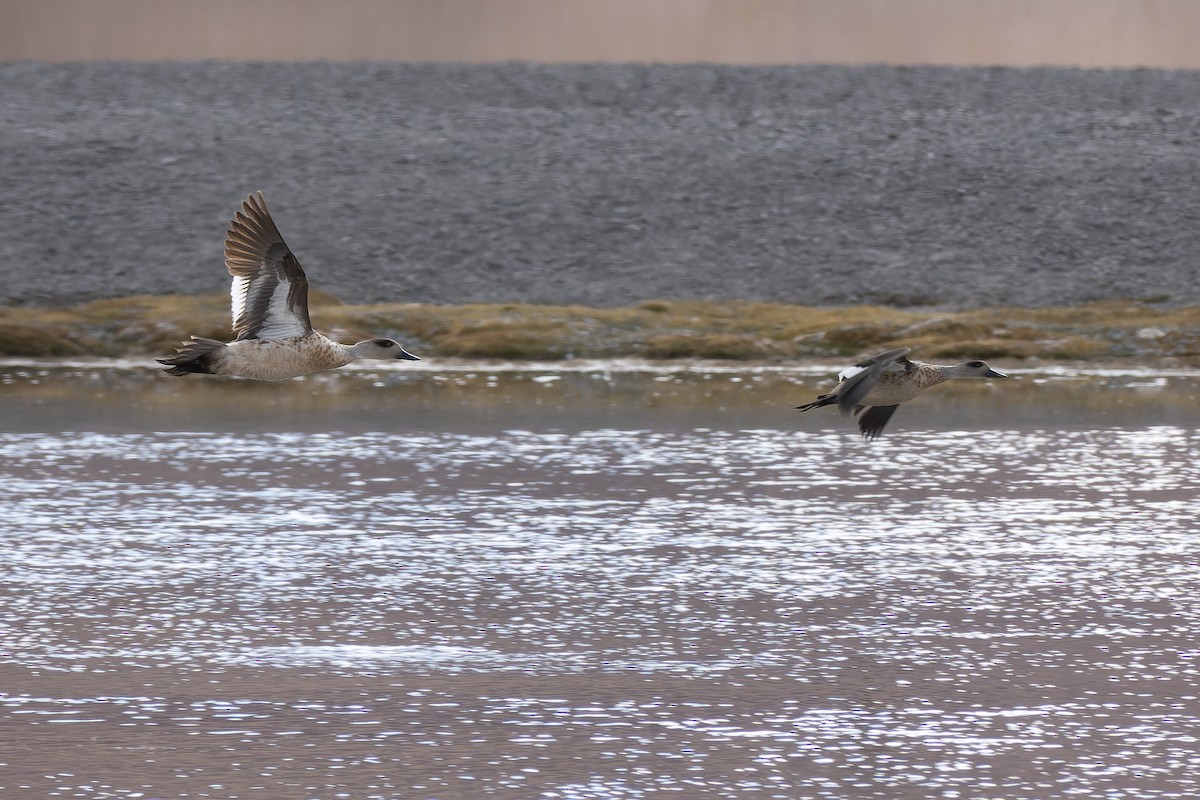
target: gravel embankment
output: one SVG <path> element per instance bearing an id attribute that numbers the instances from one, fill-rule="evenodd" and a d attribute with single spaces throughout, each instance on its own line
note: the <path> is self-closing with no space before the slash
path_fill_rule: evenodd
<path id="1" fill-rule="evenodd" d="M 54 65 L 0 64 L 0 304 L 58 304 L 110 296 L 222 291 L 228 284 L 220 256 L 225 225 L 244 194 L 260 188 L 315 287 L 349 302 L 518 302 L 620 305 L 655 298 L 741 298 L 800 303 L 962 307 L 1057 305 L 1112 298 L 1200 304 L 1200 74 L 1189 72 L 847 67 L 599 66 L 174 63 Z"/>

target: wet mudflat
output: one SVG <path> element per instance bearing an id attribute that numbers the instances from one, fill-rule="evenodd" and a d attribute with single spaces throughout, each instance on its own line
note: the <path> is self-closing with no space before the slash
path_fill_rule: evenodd
<path id="1" fill-rule="evenodd" d="M 278 386 L 216 381 L 161 381 L 133 370 L 8 364 L 0 388 L 0 489 L 6 557 L 0 565 L 0 784 L 6 796 L 117 797 L 641 798 L 646 797 L 910 798 L 1189 797 L 1199 792 L 1200 553 L 1194 543 L 1200 470 L 1196 374 L 1019 372 L 1010 384 L 949 387 L 898 412 L 884 439 L 866 444 L 843 418 L 790 412 L 828 381 L 812 372 L 692 367 L 499 370 L 485 365 L 411 373 L 363 371 Z"/>

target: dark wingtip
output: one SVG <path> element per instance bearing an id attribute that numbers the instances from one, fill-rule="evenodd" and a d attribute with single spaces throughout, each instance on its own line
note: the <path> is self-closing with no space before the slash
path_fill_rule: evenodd
<path id="1" fill-rule="evenodd" d="M 881 406 L 861 407 L 855 410 L 860 414 L 858 420 L 858 425 L 861 435 L 868 440 L 874 440 L 881 434 L 898 406 L 893 405 L 889 406 Z"/>
<path id="2" fill-rule="evenodd" d="M 183 343 L 178 347 L 175 355 L 165 358 L 155 358 L 157 362 L 167 367 L 166 372 L 171 375 L 204 374 L 213 374 L 212 361 L 215 352 L 227 346 L 222 342 L 193 336 L 189 341 Z"/>

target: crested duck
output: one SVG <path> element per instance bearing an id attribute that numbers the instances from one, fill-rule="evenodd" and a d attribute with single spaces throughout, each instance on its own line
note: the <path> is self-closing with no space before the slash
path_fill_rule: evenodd
<path id="1" fill-rule="evenodd" d="M 934 365 L 908 359 L 910 348 L 904 347 L 887 351 L 861 361 L 839 373 L 839 382 L 830 393 L 820 395 L 815 401 L 796 407 L 801 411 L 836 404 L 843 414 L 858 414 L 858 427 L 864 438 L 873 439 L 879 436 L 899 404 L 912 399 L 931 387 L 951 379 L 966 378 L 1005 378 L 1009 376 L 990 367 L 985 361 L 975 360 L 952 366 Z"/>
<path id="2" fill-rule="evenodd" d="M 266 381 L 283 380 L 314 372 L 340 367 L 359 359 L 421 360 L 392 339 L 377 338 L 346 345 L 331 340 L 311 327 L 308 306 L 308 282 L 302 267 L 284 241 L 270 215 L 261 192 L 248 196 L 227 230 L 224 249 L 226 268 L 232 276 L 231 299 L 234 339 L 230 343 L 194 336 L 179 346 L 173 356 L 156 360 L 167 367 L 168 375 L 196 373 L 226 375 Z"/>

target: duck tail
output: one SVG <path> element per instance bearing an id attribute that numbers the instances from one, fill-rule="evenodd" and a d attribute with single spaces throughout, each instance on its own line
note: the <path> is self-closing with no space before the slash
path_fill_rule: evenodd
<path id="1" fill-rule="evenodd" d="M 832 393 L 819 396 L 815 401 L 796 407 L 796 409 L 803 412 L 815 408 L 836 404 L 838 403 L 838 398 L 835 394 Z"/>
<path id="2" fill-rule="evenodd" d="M 213 374 L 212 363 L 214 354 L 221 349 L 227 347 L 225 343 L 216 340 L 193 336 L 189 341 L 181 343 L 176 349 L 176 354 L 166 358 L 155 359 L 159 363 L 167 366 L 167 374 L 179 376 L 195 373 L 204 374 Z"/>

